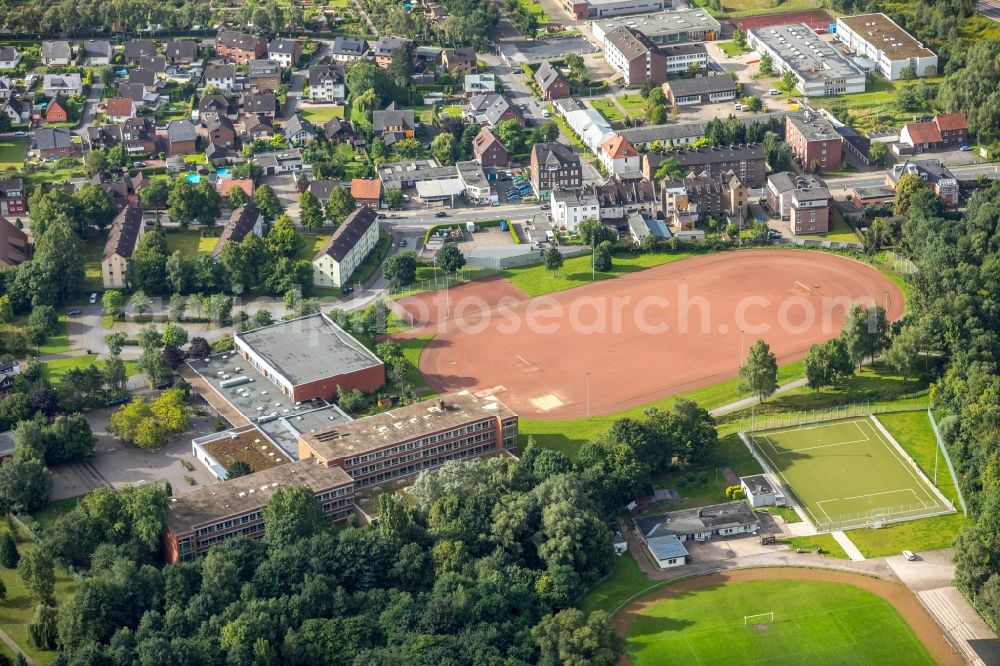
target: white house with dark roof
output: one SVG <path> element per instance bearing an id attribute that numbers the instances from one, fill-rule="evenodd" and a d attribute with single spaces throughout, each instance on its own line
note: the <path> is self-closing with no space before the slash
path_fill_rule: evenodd
<path id="1" fill-rule="evenodd" d="M 46 66 L 68 66 L 72 60 L 72 50 L 69 42 L 62 40 L 46 40 L 42 42 L 41 53 L 42 64 Z"/>
<path id="2" fill-rule="evenodd" d="M 0 47 L 0 70 L 15 69 L 21 61 L 21 55 L 15 47 L 5 45 Z"/>
<path id="3" fill-rule="evenodd" d="M 57 95 L 64 95 L 68 97 L 82 94 L 82 81 L 79 74 L 74 73 L 70 74 L 47 74 L 43 75 L 43 92 L 46 97 L 54 97 Z"/>
<path id="4" fill-rule="evenodd" d="M 211 66 L 206 69 L 205 76 L 205 82 L 207 86 L 213 86 L 223 91 L 233 91 L 236 87 L 236 67 L 233 63 L 227 65 Z"/>
<path id="5" fill-rule="evenodd" d="M 80 45 L 81 53 L 83 59 L 83 63 L 88 66 L 102 66 L 111 64 L 114 52 L 111 43 L 107 40 L 87 40 Z"/>
<path id="6" fill-rule="evenodd" d="M 334 287 L 344 287 L 353 273 L 378 243 L 378 213 L 371 208 L 365 206 L 354 210 L 337 229 L 327 244 L 319 252 L 313 260 L 313 284 L 317 286 Z"/>
<path id="7" fill-rule="evenodd" d="M 269 42 L 267 50 L 267 59 L 275 62 L 284 67 L 290 68 L 296 66 L 301 56 L 301 48 L 299 42 L 293 39 L 279 38 L 275 38 Z"/>
<path id="8" fill-rule="evenodd" d="M 343 65 L 336 63 L 312 65 L 308 70 L 308 76 L 311 99 L 316 102 L 343 102 L 346 97 L 345 79 Z"/>
<path id="9" fill-rule="evenodd" d="M 346 63 L 358 61 L 365 58 L 368 50 L 368 45 L 366 40 L 349 37 L 336 37 L 332 44 L 327 50 L 330 56 L 334 61 Z"/>

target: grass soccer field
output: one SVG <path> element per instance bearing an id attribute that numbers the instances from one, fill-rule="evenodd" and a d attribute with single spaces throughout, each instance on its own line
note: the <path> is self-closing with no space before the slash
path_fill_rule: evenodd
<path id="1" fill-rule="evenodd" d="M 817 529 L 838 529 L 866 526 L 869 522 L 903 520 L 943 513 L 954 510 L 940 498 L 910 461 L 881 429 L 872 416 L 749 433 L 752 443 L 804 509 Z"/>
<path id="2" fill-rule="evenodd" d="M 662 664 L 757 664 L 761 665 L 822 664 L 906 664 L 910 666 L 935 663 L 930 653 L 893 606 L 880 596 L 855 586 L 836 582 L 801 580 L 749 580 L 688 590 L 645 606 L 630 624 L 626 637 L 627 650 L 634 666 L 650 666 Z M 766 616 L 744 624 L 744 615 L 773 612 L 773 622 Z"/>

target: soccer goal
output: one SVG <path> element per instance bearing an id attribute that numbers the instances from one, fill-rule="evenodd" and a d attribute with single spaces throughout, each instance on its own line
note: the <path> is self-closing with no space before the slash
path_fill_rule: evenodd
<path id="1" fill-rule="evenodd" d="M 762 613 L 744 616 L 744 626 L 768 623 L 774 623 L 774 611 L 770 612 Z"/>
<path id="2" fill-rule="evenodd" d="M 800 289 L 804 291 L 810 296 L 813 290 L 807 285 L 802 282 L 796 280 L 794 282 L 794 286 L 796 289 Z"/>

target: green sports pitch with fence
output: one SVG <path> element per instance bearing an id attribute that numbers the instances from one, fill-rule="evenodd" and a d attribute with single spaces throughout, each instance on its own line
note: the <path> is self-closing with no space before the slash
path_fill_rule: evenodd
<path id="1" fill-rule="evenodd" d="M 873 416 L 843 420 L 804 424 L 786 428 L 752 432 L 747 435 L 754 448 L 802 508 L 818 531 L 882 526 L 887 523 L 949 513 L 955 510 L 932 486 L 912 461 Z"/>

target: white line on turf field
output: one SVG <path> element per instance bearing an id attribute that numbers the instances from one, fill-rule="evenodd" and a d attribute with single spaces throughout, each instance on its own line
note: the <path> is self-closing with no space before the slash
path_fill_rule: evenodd
<path id="1" fill-rule="evenodd" d="M 911 464 L 907 460 L 900 458 L 899 453 L 884 437 L 878 430 L 873 421 L 873 417 L 869 417 L 867 424 L 877 438 L 889 452 L 892 457 L 903 467 L 928 499 L 932 500 L 932 506 L 938 506 L 938 500 L 927 492 L 924 482 L 913 469 Z M 918 498 L 918 501 L 924 502 Z"/>
<path id="2" fill-rule="evenodd" d="M 787 479 L 767 453 L 764 448 L 758 445 L 754 436 L 750 436 L 751 443 L 755 445 L 760 453 L 767 461 L 773 473 L 777 474 L 782 480 L 785 487 L 794 498 L 797 503 L 812 517 L 812 524 L 814 528 L 820 523 L 806 502 L 797 495 L 793 486 L 787 480 Z"/>
<path id="3" fill-rule="evenodd" d="M 795 432 L 803 430 L 810 430 L 831 427 L 838 427 L 845 424 L 843 420 L 833 421 L 834 422 L 812 425 L 807 427 L 797 426 L 793 426 L 765 431 L 764 434 L 778 434 L 786 432 Z"/>

